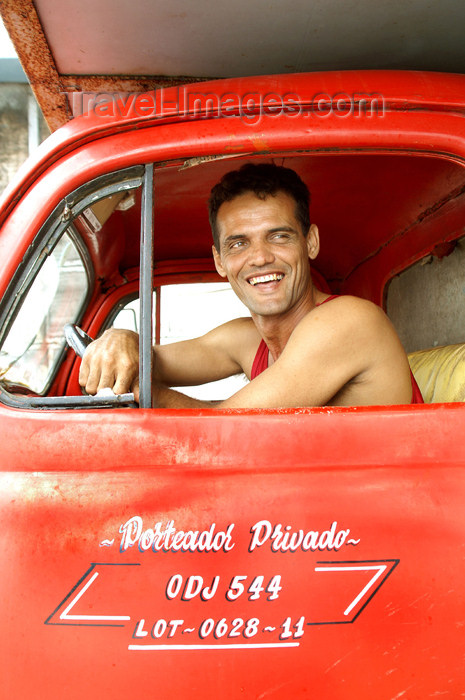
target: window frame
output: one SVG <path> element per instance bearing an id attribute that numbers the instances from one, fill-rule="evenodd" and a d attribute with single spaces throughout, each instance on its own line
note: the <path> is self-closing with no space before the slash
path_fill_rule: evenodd
<path id="1" fill-rule="evenodd" d="M 0 304 L 0 348 L 6 338 L 33 283 L 46 260 L 65 233 L 69 235 L 82 260 L 88 283 L 87 292 L 82 302 L 76 318 L 69 321 L 78 324 L 81 320 L 93 291 L 95 280 L 94 270 L 89 253 L 73 224 L 74 220 L 89 207 L 99 201 L 119 192 L 134 190 L 141 187 L 144 194 L 144 175 L 147 166 L 138 165 L 103 175 L 84 184 L 62 199 L 47 219 L 30 245 L 27 255 L 17 269 Z M 132 394 L 106 397 L 88 396 L 45 396 L 51 385 L 68 349 L 65 343 L 62 349 L 57 355 L 54 368 L 42 393 L 34 396 L 16 395 L 0 384 L 0 402 L 15 408 L 77 408 L 110 407 L 114 405 L 133 405 L 134 399 Z M 146 198 L 148 206 L 153 206 L 153 188 Z M 141 244 L 141 260 L 144 254 Z"/>

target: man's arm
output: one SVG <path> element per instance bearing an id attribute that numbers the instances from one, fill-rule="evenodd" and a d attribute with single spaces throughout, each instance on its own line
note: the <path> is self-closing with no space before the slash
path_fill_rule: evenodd
<path id="1" fill-rule="evenodd" d="M 294 330 L 281 356 L 266 370 L 254 380 L 227 400 L 214 405 L 218 408 L 270 408 L 332 405 L 377 405 L 410 403 L 412 391 L 408 361 L 395 331 L 382 310 L 369 302 L 351 297 L 343 297 L 316 308 L 304 318 Z M 155 406 L 171 408 L 207 407 L 211 404 L 187 397 L 160 385 L 154 388 Z"/>
<path id="2" fill-rule="evenodd" d="M 347 295 L 315 308 L 295 328 L 281 356 L 267 370 L 230 398 L 213 405 L 217 408 L 268 408 L 333 405 L 374 405 L 410 403 L 411 398 L 411 384 L 408 360 L 395 331 L 383 311 L 373 304 Z M 241 319 L 222 326 L 201 339 L 157 348 L 157 368 L 154 384 L 154 405 L 163 408 L 192 408 L 213 406 L 208 402 L 193 399 L 171 389 L 170 387 L 201 383 L 231 375 L 250 367 L 259 342 L 259 336 L 250 319 Z M 125 337 L 131 348 L 122 347 L 114 334 L 115 346 L 104 343 L 105 353 L 96 345 L 95 363 L 92 353 L 85 364 L 87 354 L 92 352 L 92 344 L 84 356 L 81 384 L 91 393 L 105 386 L 111 386 L 118 394 L 133 388 L 137 394 L 138 358 L 134 337 Z M 92 370 L 86 378 L 89 365 Z"/>
<path id="3" fill-rule="evenodd" d="M 235 320 L 225 324 L 196 339 L 154 347 L 154 383 L 170 386 L 193 386 L 224 378 L 243 372 L 243 367 L 248 363 L 247 348 L 259 344 L 259 336 L 250 318 Z M 101 388 L 111 387 L 116 394 L 134 391 L 137 401 L 139 385 L 139 336 L 133 331 L 110 329 L 87 348 L 80 368 L 79 381 L 82 387 L 90 394 L 96 394 Z"/>

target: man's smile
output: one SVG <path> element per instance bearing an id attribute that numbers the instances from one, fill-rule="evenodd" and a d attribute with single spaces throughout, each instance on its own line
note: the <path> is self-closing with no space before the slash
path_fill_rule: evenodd
<path id="1" fill-rule="evenodd" d="M 247 282 L 253 286 L 266 283 L 273 282 L 278 282 L 284 277 L 284 273 L 271 273 L 267 274 L 258 276 L 254 276 L 248 279 Z"/>

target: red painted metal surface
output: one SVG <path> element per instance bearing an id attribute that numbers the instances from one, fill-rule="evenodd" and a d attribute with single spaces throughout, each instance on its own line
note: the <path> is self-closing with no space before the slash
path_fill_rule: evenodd
<path id="1" fill-rule="evenodd" d="M 280 698 L 371 699 L 458 697 L 465 692 L 463 674 L 465 605 L 464 576 L 465 406 L 449 405 L 260 411 L 148 411 L 124 409 L 100 411 L 30 411 L 0 406 L 0 555 L 1 671 L 0 698 L 71 698 Z M 252 127 L 240 119 L 114 120 L 84 119 L 55 136 L 4 199 L 4 223 L 0 236 L 2 294 L 40 226 L 62 198 L 92 177 L 135 164 L 156 160 L 155 213 L 161 228 L 156 257 L 160 279 L 207 273 L 208 236 L 202 198 L 219 175 L 237 164 L 231 159 L 178 170 L 189 157 L 247 152 L 284 161 L 302 171 L 314 184 L 314 217 L 328 233 L 319 270 L 332 286 L 380 300 L 388 277 L 443 242 L 459 236 L 463 226 L 463 161 L 465 154 L 461 77 L 399 75 L 397 98 L 395 74 L 340 75 L 227 81 L 225 91 L 292 89 L 308 95 L 362 83 L 373 92 L 385 87 L 390 107 L 377 121 L 280 115 Z M 122 227 L 126 253 L 109 265 L 104 245 L 92 253 L 98 274 L 120 282 L 107 294 L 97 285 L 82 325 L 96 333 L 112 303 L 135 288 L 134 254 L 129 251 L 137 214 L 131 214 Z M 76 367 L 67 359 L 54 386 L 76 387 Z M 190 211 L 190 241 L 183 221 Z"/>
<path id="2" fill-rule="evenodd" d="M 404 690 L 408 698 L 423 698 L 435 692 L 458 696 L 463 688 L 464 540 L 463 504 L 465 460 L 456 436 L 463 431 L 463 409 L 456 406 L 343 411 L 313 410 L 229 415 L 125 411 L 49 416 L 34 414 L 27 419 L 5 421 L 18 448 L 2 454 L 2 463 L 18 471 L 1 475 L 1 555 L 10 573 L 2 578 L 4 633 L 1 644 L 4 669 L 1 697 L 102 697 L 124 698 L 155 693 L 159 698 L 360 697 L 393 698 Z M 172 551 L 173 540 L 152 542 L 150 528 L 165 531 L 171 521 L 176 531 L 211 533 L 177 541 L 195 551 Z M 294 552 L 285 550 L 270 530 L 277 526 L 293 535 Z M 141 517 L 141 532 L 126 523 L 136 516 Z"/>

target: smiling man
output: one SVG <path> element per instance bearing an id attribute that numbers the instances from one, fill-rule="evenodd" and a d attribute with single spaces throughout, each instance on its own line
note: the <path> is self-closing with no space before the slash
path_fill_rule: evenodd
<path id="1" fill-rule="evenodd" d="M 154 348 L 154 405 L 158 407 L 199 407 L 212 405 L 177 393 L 172 387 L 197 385 L 243 373 L 252 381 L 230 398 L 213 406 L 222 408 L 264 408 L 333 405 L 403 404 L 423 401 L 412 376 L 406 355 L 394 329 L 383 311 L 371 302 L 350 296 L 337 297 L 322 293 L 312 283 L 310 264 L 319 253 L 319 233 L 316 225 L 309 221 L 309 190 L 293 170 L 270 164 L 246 164 L 241 169 L 229 173 L 213 188 L 209 201 L 209 213 L 213 236 L 213 254 L 217 272 L 229 281 L 234 291 L 251 312 L 251 318 L 236 319 L 217 328 L 199 338 Z M 134 332 L 111 329 L 87 348 L 81 367 L 80 382 L 89 394 L 110 386 L 117 394 L 133 390 L 138 397 L 138 336 Z"/>

